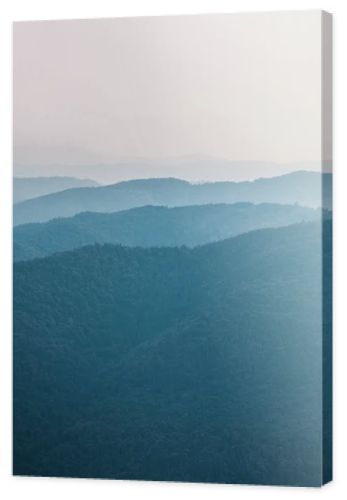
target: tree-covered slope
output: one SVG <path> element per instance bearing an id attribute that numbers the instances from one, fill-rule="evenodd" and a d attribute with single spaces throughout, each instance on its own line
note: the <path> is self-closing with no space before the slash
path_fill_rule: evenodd
<path id="1" fill-rule="evenodd" d="M 43 257 L 57 252 L 69 250 L 96 243 L 107 243 L 146 247 L 157 246 L 187 246 L 192 247 L 220 240 L 256 229 L 268 227 L 277 227 L 305 221 L 320 220 L 321 210 L 295 206 L 268 204 L 255 205 L 248 203 L 238 203 L 233 205 L 208 205 L 179 207 L 173 208 L 149 206 L 109 214 L 93 213 L 82 213 L 70 218 L 54 219 L 45 223 L 36 223 L 21 225 L 14 228 L 14 261 L 26 260 L 36 257 Z"/>
<path id="2" fill-rule="evenodd" d="M 183 248 L 130 248 L 108 245 L 96 245 L 14 265 L 14 470 L 16 474 L 204 481 L 318 485 L 321 480 L 321 423 L 322 260 L 321 249 L 322 227 L 320 223 L 305 223 L 277 229 L 264 229 L 193 249 Z M 326 221 L 324 235 L 330 241 L 331 224 Z M 323 245 L 326 260 L 330 259 L 330 247 Z"/>
<path id="3" fill-rule="evenodd" d="M 19 203 L 14 206 L 14 225 L 35 222 L 44 222 L 57 217 L 69 217 L 81 212 L 89 211 L 94 212 L 113 212 L 148 205 L 179 206 L 224 203 L 231 204 L 239 202 L 292 204 L 298 203 L 303 206 L 317 207 L 322 205 L 326 208 L 331 208 L 330 190 L 326 187 L 325 194 L 322 200 L 322 184 L 331 186 L 331 174 L 323 174 L 316 172 L 308 172 L 302 171 L 289 174 L 283 176 L 244 182 L 221 182 L 197 184 L 191 184 L 185 181 L 174 179 L 146 179 L 123 182 L 114 185 L 91 188 L 85 188 L 71 189 Z"/>

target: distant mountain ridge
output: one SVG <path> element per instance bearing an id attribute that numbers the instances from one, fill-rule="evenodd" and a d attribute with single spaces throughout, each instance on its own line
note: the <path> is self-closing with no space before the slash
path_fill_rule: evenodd
<path id="1" fill-rule="evenodd" d="M 14 225 L 32 222 L 44 222 L 57 217 L 69 217 L 81 212 L 89 211 L 94 212 L 113 212 L 148 205 L 181 206 L 225 203 L 230 204 L 239 202 L 297 204 L 315 208 L 322 205 L 326 208 L 331 208 L 331 197 L 330 193 L 331 179 L 331 174 L 323 174 L 303 171 L 295 172 L 278 177 L 260 179 L 244 182 L 222 182 L 195 184 L 176 179 L 143 179 L 122 182 L 117 184 L 92 188 L 83 188 L 71 189 L 19 203 L 14 206 Z"/>
<path id="2" fill-rule="evenodd" d="M 165 246 L 185 246 L 192 247 L 224 239 L 259 228 L 284 226 L 299 222 L 318 220 L 323 216 L 321 210 L 291 205 L 262 204 L 257 205 L 245 202 L 231 205 L 224 204 L 191 206 L 170 208 L 158 206 L 149 206 L 112 213 L 85 212 L 69 218 L 54 219 L 45 223 L 32 223 L 14 227 L 14 260 L 26 260 L 97 243 L 107 243 L 146 247 Z"/>
<path id="3" fill-rule="evenodd" d="M 76 150 L 64 157 L 61 148 L 49 149 L 45 150 L 41 145 L 40 152 L 45 158 L 37 159 L 32 163 L 28 163 L 28 158 L 32 156 L 29 151 L 22 151 L 21 155 L 15 154 L 14 169 L 16 175 L 44 176 L 51 175 L 69 175 L 67 176 L 94 178 L 103 184 L 109 184 L 135 178 L 178 177 L 191 182 L 202 181 L 209 182 L 219 180 L 236 181 L 234 182 L 256 179 L 260 174 L 265 177 L 279 176 L 296 170 L 320 171 L 322 167 L 326 173 L 331 171 L 331 162 L 309 161 L 286 163 L 271 161 L 235 160 L 203 154 L 191 154 L 163 157 L 119 157 L 112 159 L 96 155 L 90 150 L 83 151 L 81 157 Z"/>
<path id="4" fill-rule="evenodd" d="M 30 199 L 61 191 L 68 189 L 82 187 L 95 187 L 99 185 L 96 181 L 89 179 L 81 179 L 73 177 L 59 176 L 53 177 L 14 177 L 13 182 L 13 202 L 18 203 Z"/>

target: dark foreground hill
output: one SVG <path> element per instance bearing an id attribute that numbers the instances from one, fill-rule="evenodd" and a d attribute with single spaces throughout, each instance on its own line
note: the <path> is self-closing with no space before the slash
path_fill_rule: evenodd
<path id="1" fill-rule="evenodd" d="M 98 183 L 89 179 L 80 179 L 72 177 L 15 177 L 13 180 L 13 202 L 18 203 L 30 199 L 65 190 L 68 189 L 82 187 L 94 187 L 98 185 Z"/>
<path id="2" fill-rule="evenodd" d="M 317 220 L 321 217 L 321 210 L 302 207 L 270 204 L 255 205 L 248 203 L 239 203 L 232 205 L 211 205 L 180 207 L 173 208 L 148 206 L 110 214 L 92 213 L 82 213 L 70 218 L 55 219 L 45 223 L 34 223 L 17 226 L 14 230 L 14 261 L 25 260 L 37 257 L 43 257 L 57 252 L 69 250 L 96 243 L 107 243 L 146 247 L 157 246 L 187 246 L 192 247 L 220 240 L 259 228 L 283 226 L 299 222 Z"/>
<path id="3" fill-rule="evenodd" d="M 322 224 L 308 223 L 283 228 L 254 231 L 231 239 L 196 248 L 127 248 L 109 245 L 88 247 L 14 265 L 14 473 L 28 475 L 96 477 L 188 481 L 312 485 L 321 484 L 322 438 L 321 363 L 322 321 L 322 258 L 329 264 L 332 250 L 323 244 L 325 255 L 321 255 Z M 330 294 L 328 265 L 324 279 L 328 301 Z M 331 225 L 326 221 L 324 231 L 327 243 L 331 235 Z M 331 317 L 326 313 L 325 326 L 329 332 Z"/>
<path id="4" fill-rule="evenodd" d="M 191 184 L 185 181 L 174 179 L 151 179 L 135 180 L 101 187 L 72 189 L 19 203 L 14 206 L 14 224 L 18 225 L 32 222 L 44 222 L 57 217 L 69 217 L 81 212 L 89 211 L 94 212 L 113 212 L 148 205 L 178 206 L 212 204 L 223 203 L 231 204 L 239 202 L 294 204 L 311 207 L 323 206 L 331 209 L 331 197 L 330 193 L 331 179 L 331 174 L 324 174 L 301 171 L 277 177 L 246 182 L 221 182 L 198 184 Z M 322 183 L 324 188 L 324 196 L 322 201 Z"/>

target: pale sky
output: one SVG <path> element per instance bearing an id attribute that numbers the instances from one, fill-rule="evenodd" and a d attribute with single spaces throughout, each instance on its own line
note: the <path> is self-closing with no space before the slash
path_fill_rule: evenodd
<path id="1" fill-rule="evenodd" d="M 50 174 L 50 165 L 69 165 L 73 174 L 73 165 L 115 162 L 124 157 L 165 158 L 186 155 L 204 155 L 236 161 L 253 161 L 282 163 L 318 161 L 321 156 L 321 13 L 316 11 L 260 14 L 210 15 L 68 21 L 22 22 L 14 24 L 14 162 L 21 164 L 21 172 L 30 172 L 31 164 L 41 165 Z"/>

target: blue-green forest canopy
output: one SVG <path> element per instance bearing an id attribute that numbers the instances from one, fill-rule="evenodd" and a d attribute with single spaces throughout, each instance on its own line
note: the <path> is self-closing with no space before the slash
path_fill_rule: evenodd
<path id="1" fill-rule="evenodd" d="M 230 482 L 317 485 L 321 482 L 321 367 L 322 259 L 329 264 L 332 255 L 329 244 L 323 245 L 324 255 L 320 252 L 322 236 L 331 241 L 331 221 L 296 224 L 282 228 L 257 230 L 226 240 L 195 248 L 132 248 L 110 245 L 94 245 L 44 258 L 14 264 L 14 446 L 16 474 Z M 325 265 L 326 281 L 329 285 L 330 266 Z M 39 369 L 33 369 L 33 360 L 40 360 Z M 324 289 L 329 300 L 329 288 Z"/>

